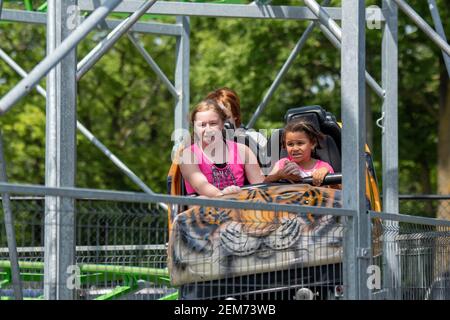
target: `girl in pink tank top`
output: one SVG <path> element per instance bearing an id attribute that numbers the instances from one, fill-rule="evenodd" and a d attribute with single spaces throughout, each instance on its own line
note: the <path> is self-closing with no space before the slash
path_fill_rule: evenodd
<path id="1" fill-rule="evenodd" d="M 215 100 L 205 100 L 196 106 L 191 115 L 191 122 L 194 128 L 194 143 L 184 150 L 180 166 L 183 177 L 185 181 L 185 186 L 189 194 L 196 193 L 203 196 L 214 197 L 226 194 L 235 193 L 240 191 L 240 187 L 244 185 L 246 179 L 250 184 L 260 183 L 264 181 L 264 177 L 257 161 L 256 157 L 247 146 L 230 141 L 224 141 L 222 134 L 225 121 L 228 116 L 224 109 L 221 108 Z"/>
<path id="2" fill-rule="evenodd" d="M 207 179 L 207 181 L 219 189 L 222 190 L 230 186 L 237 186 L 242 187 L 245 182 L 245 170 L 244 163 L 239 156 L 238 144 L 232 141 L 226 141 L 228 152 L 228 162 L 221 164 L 216 164 L 210 161 L 196 143 L 192 144 L 190 148 L 197 158 L 200 171 L 204 174 Z M 185 181 L 186 190 L 188 194 L 196 193 L 196 192 L 189 183 L 190 182 Z"/>

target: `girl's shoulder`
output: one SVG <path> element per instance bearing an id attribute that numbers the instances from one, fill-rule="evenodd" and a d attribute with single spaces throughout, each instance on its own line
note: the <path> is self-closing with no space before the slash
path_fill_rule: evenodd
<path id="1" fill-rule="evenodd" d="M 236 142 L 229 140 L 227 140 L 227 144 L 231 147 L 235 149 L 239 150 L 239 152 L 248 152 L 248 150 L 250 150 L 248 146 L 242 143 Z"/>
<path id="2" fill-rule="evenodd" d="M 334 173 L 334 171 L 330 164 L 327 162 L 321 160 L 317 160 L 315 167 L 315 169 L 319 169 L 324 167 L 328 169 L 330 173 Z"/>
<path id="3" fill-rule="evenodd" d="M 285 157 L 280 159 L 275 163 L 274 167 L 276 166 L 277 168 L 282 169 L 284 168 L 286 161 L 290 161 L 288 157 Z"/>
<path id="4" fill-rule="evenodd" d="M 191 145 L 185 147 L 181 152 L 181 164 L 190 164 L 197 163 L 198 151 L 199 151 L 197 146 L 195 144 L 191 144 Z"/>

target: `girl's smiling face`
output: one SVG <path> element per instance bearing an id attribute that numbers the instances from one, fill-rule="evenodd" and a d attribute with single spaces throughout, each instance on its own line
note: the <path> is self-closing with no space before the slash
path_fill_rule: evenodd
<path id="1" fill-rule="evenodd" d="M 201 111 L 196 113 L 194 123 L 194 131 L 198 139 L 205 145 L 207 145 L 219 140 L 219 139 L 222 134 L 222 129 L 224 128 L 224 124 L 219 115 L 215 111 L 211 110 Z"/>
<path id="2" fill-rule="evenodd" d="M 311 154 L 316 145 L 312 143 L 310 139 L 306 133 L 302 131 L 298 132 L 287 132 L 285 137 L 286 141 L 285 142 L 288 154 L 292 161 L 297 162 L 295 163 L 301 164 L 306 163 L 311 160 Z"/>

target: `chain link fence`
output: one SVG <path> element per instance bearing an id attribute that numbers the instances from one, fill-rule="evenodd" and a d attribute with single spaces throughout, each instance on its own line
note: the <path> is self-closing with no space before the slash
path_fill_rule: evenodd
<path id="1" fill-rule="evenodd" d="M 285 212 L 251 210 L 249 218 L 224 224 L 216 233 L 211 233 L 211 252 L 195 247 L 202 244 L 198 237 L 205 233 L 201 216 L 190 216 L 192 209 L 178 215 L 172 231 L 172 246 L 168 247 L 169 237 L 167 213 L 154 204 L 92 200 L 76 200 L 76 275 L 71 283 L 76 289 L 75 299 L 226 299 L 333 299 L 342 297 L 342 237 L 344 230 L 343 218 L 329 215 L 300 214 Z M 15 197 L 10 201 L 14 219 L 23 291 L 26 299 L 43 299 L 44 257 L 45 198 L 19 198 Z M 11 298 L 15 295 L 10 287 L 11 274 L 3 216 L 0 217 L 0 297 Z"/>
<path id="2" fill-rule="evenodd" d="M 73 279 L 76 299 L 226 299 L 339 299 L 343 297 L 345 288 L 343 281 L 343 235 L 346 229 L 345 217 L 304 214 L 292 214 L 285 212 L 262 212 L 256 221 L 248 220 L 239 225 L 231 223 L 213 233 L 215 246 L 211 248 L 202 247 L 206 230 L 200 227 L 210 215 L 192 215 L 188 211 L 178 216 L 169 235 L 167 213 L 155 204 L 96 200 L 76 200 L 76 268 Z M 450 299 L 450 228 L 442 225 L 407 221 L 381 215 L 372 220 L 372 266 L 379 267 L 381 279 L 378 287 L 376 278 L 371 288 L 374 299 Z M 15 197 L 11 202 L 14 218 L 23 292 L 26 299 L 43 299 L 44 255 L 45 199 L 35 197 Z M 0 212 L 0 297 L 12 299 L 11 274 L 2 208 Z M 253 230 L 252 236 L 243 236 L 243 227 Z M 279 221 L 273 225 L 261 224 L 261 220 Z M 262 236 L 268 229 L 273 228 L 269 236 Z"/>
<path id="3" fill-rule="evenodd" d="M 385 268 L 391 263 L 398 268 L 395 272 L 390 272 L 388 281 L 391 291 L 391 298 L 406 300 L 437 300 L 450 299 L 450 228 L 440 225 L 428 225 L 386 220 L 384 224 L 383 235 L 385 248 L 384 263 Z M 450 196 L 436 195 L 399 195 L 399 201 L 400 213 L 405 214 L 411 214 L 425 217 L 446 219 L 450 218 Z M 386 257 L 390 257 L 390 262 Z"/>
<path id="4" fill-rule="evenodd" d="M 170 287 L 167 266 L 167 243 L 168 237 L 167 214 L 155 205 L 146 203 L 131 203 L 91 200 L 76 200 L 76 266 L 74 270 L 77 274 L 72 283 L 76 288 L 76 299 L 118 299 L 125 296 L 129 299 L 160 299 L 175 293 L 176 289 Z M 41 198 L 13 198 L 11 204 L 14 217 L 19 260 L 24 294 L 26 298 L 43 298 L 44 251 L 44 230 L 45 200 Z M 12 290 L 4 289 L 10 277 L 8 266 L 9 260 L 3 215 L 0 222 L 0 267 L 3 284 L 0 288 L 0 296 L 12 296 Z"/>
<path id="5" fill-rule="evenodd" d="M 373 299 L 420 300 L 450 300 L 450 227 L 431 222 L 408 222 L 401 218 L 392 217 L 385 219 L 381 219 L 382 232 L 379 238 L 374 240 L 374 255 L 372 259 L 372 264 L 378 267 L 381 276 L 378 286 L 373 292 Z"/>

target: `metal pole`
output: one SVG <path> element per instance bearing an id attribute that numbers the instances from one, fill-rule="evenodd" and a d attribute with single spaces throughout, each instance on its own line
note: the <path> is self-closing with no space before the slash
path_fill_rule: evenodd
<path id="1" fill-rule="evenodd" d="M 277 6 L 267 5 L 263 6 L 243 4 L 233 4 L 207 3 L 203 3 L 164 1 L 160 1 L 151 9 L 151 14 L 175 16 L 182 15 L 187 17 L 191 16 L 239 18 L 264 19 L 304 20 L 316 20 L 317 18 L 312 14 L 310 10 L 302 6 Z M 135 12 L 143 0 L 126 0 L 117 9 L 118 12 Z M 100 0 L 80 0 L 80 8 L 84 11 L 92 11 Z M 341 20 L 341 12 L 340 8 L 334 7 L 327 7 L 326 10 L 334 20 Z M 371 17 L 375 14 L 380 17 L 380 21 L 384 21 L 383 15 L 380 9 L 376 9 L 370 8 Z"/>
<path id="2" fill-rule="evenodd" d="M 319 23 L 320 29 L 324 32 L 325 36 L 329 39 L 336 48 L 341 49 L 340 43 L 342 40 L 342 31 L 338 24 L 334 21 L 322 7 L 314 0 L 304 0 L 307 7 L 318 17 L 319 21 L 315 23 Z M 380 98 L 384 98 L 385 93 L 383 89 L 367 71 L 365 71 L 365 79 L 367 83 L 374 91 Z"/>
<path id="3" fill-rule="evenodd" d="M 365 60 L 365 0 L 342 0 L 342 50 L 345 54 L 341 54 L 342 111 L 343 129 L 342 136 L 343 190 L 344 208 L 357 211 L 357 215 L 349 219 L 346 229 L 344 241 L 344 291 L 346 299 L 369 299 L 368 290 L 365 277 L 371 254 L 370 247 L 369 215 L 367 214 L 365 188 L 365 142 L 366 138 L 365 123 L 365 84 L 364 80 Z"/>
<path id="4" fill-rule="evenodd" d="M 46 187 L 73 187 L 75 183 L 76 159 L 76 94 L 77 90 L 76 73 L 76 46 L 49 72 L 47 80 L 46 141 L 46 155 L 45 178 Z M 51 300 L 57 299 L 72 300 L 74 296 L 73 288 L 68 287 L 70 274 L 67 273 L 70 267 L 75 266 L 75 199 L 70 197 L 57 197 L 47 196 L 45 200 L 45 248 L 44 259 L 45 263 L 44 278 L 44 295 L 46 299 Z M 76 27 L 68 22 L 78 21 L 68 14 L 69 7 L 77 4 L 77 0 L 69 0 L 63 1 L 53 0 L 48 2 L 47 45 L 47 53 L 50 57 L 61 47 L 64 40 L 69 38 L 72 30 Z"/>
<path id="5" fill-rule="evenodd" d="M 341 42 L 342 40 L 342 32 L 340 27 L 339 26 L 318 3 L 314 0 L 304 0 L 305 4 L 313 13 L 319 20 L 322 24 L 326 26 Z"/>
<path id="6" fill-rule="evenodd" d="M 419 28 L 442 50 L 448 55 L 450 56 L 450 45 L 432 28 L 428 24 L 421 16 L 414 11 L 412 7 L 410 7 L 406 1 L 402 0 L 394 0 L 398 6 L 417 26 Z"/>
<path id="7" fill-rule="evenodd" d="M 21 80 L 17 85 L 1 98 L 0 103 L 0 114 L 4 113 L 16 103 L 20 99 L 33 89 L 44 76 L 57 64 L 72 50 L 73 50 L 80 41 L 85 38 L 90 31 L 95 28 L 99 21 L 103 20 L 122 0 L 108 0 L 104 2 L 77 28 L 49 55 L 48 55 L 30 72 L 29 76 Z"/>
<path id="8" fill-rule="evenodd" d="M 173 97 L 177 98 L 180 96 L 173 85 L 150 55 L 145 49 L 142 44 L 139 43 L 139 41 L 132 33 L 128 33 L 128 36 L 130 40 L 133 44 L 138 50 L 152 69 L 157 75 L 165 85 L 166 85 Z"/>
<path id="9" fill-rule="evenodd" d="M 314 22 L 317 24 L 319 28 L 326 37 L 335 47 L 335 48 L 339 49 L 340 52 L 341 50 L 341 44 L 340 40 L 336 38 L 336 37 L 326 26 L 322 24 L 318 21 Z"/>
<path id="10" fill-rule="evenodd" d="M 138 21 L 140 17 L 146 13 L 148 9 L 152 7 L 157 0 L 151 0 L 146 2 L 136 11 L 126 19 L 124 20 L 113 30 L 92 50 L 81 60 L 77 67 L 77 80 L 79 81 L 90 68 L 112 47 L 121 37 L 124 34 Z"/>
<path id="11" fill-rule="evenodd" d="M 134 182 L 145 192 L 150 194 L 154 194 L 150 187 L 149 187 L 133 172 L 120 160 L 105 146 L 87 129 L 81 124 L 77 124 L 78 128 L 82 134 L 110 159 L 118 168 Z"/>
<path id="12" fill-rule="evenodd" d="M 144 191 L 150 194 L 154 194 L 150 187 L 149 187 L 129 168 L 101 142 L 82 124 L 77 120 L 76 124 L 79 131 L 95 146 L 109 159 L 117 166 L 119 170 L 127 176 L 135 183 Z M 0 58 L 2 59 L 13 69 L 22 77 L 26 77 L 28 74 L 12 59 L 0 48 Z M 40 85 L 36 85 L 36 89 L 44 98 L 48 98 L 46 92 Z M 163 204 L 159 204 L 164 208 L 167 207 Z"/>
<path id="13" fill-rule="evenodd" d="M 247 125 L 246 128 L 249 129 L 253 127 L 257 119 L 262 113 L 265 109 L 273 94 L 278 87 L 287 72 L 290 68 L 293 62 L 300 52 L 315 27 L 315 23 L 311 22 L 306 29 L 294 47 L 286 61 L 276 76 L 268 91 L 254 113 Z M 321 4 L 325 6 L 329 4 L 330 0 L 326 0 Z"/>
<path id="14" fill-rule="evenodd" d="M 380 98 L 384 99 L 385 93 L 384 89 L 379 85 L 376 81 L 368 72 L 369 71 L 365 71 L 365 76 L 366 82 L 369 86 Z M 317 23 L 320 29 L 323 33 L 336 48 L 340 51 L 341 51 L 341 44 L 340 42 L 330 30 L 319 22 L 314 22 Z"/>
<path id="15" fill-rule="evenodd" d="M 437 32 L 441 37 L 443 39 L 447 42 L 447 39 L 445 33 L 440 16 L 437 5 L 435 1 L 436 0 L 428 0 L 429 8 L 434 22 L 435 28 Z M 450 77 L 450 58 L 444 51 L 442 52 L 443 56 L 443 57 L 449 77 Z"/>
<path id="16" fill-rule="evenodd" d="M 382 54 L 382 83 L 386 94 L 382 108 L 382 111 L 384 116 L 382 134 L 382 152 L 383 202 L 383 211 L 395 213 L 399 213 L 398 186 L 399 181 L 398 170 L 398 9 L 396 4 L 391 0 L 383 0 L 383 9 L 386 21 L 383 31 Z M 393 290 L 388 292 L 390 300 L 396 297 L 394 288 L 398 288 L 397 282 L 400 280 L 399 273 L 399 267 L 393 246 L 395 245 L 395 232 L 388 232 L 385 236 L 383 252 L 383 262 L 384 266 L 383 273 L 383 278 L 384 288 L 392 288 Z M 396 230 L 398 227 L 398 222 L 389 220 L 384 222 L 385 226 L 391 230 Z"/>
<path id="17" fill-rule="evenodd" d="M 22 195 L 45 196 L 56 196 L 71 197 L 79 199 L 91 199 L 121 202 L 138 202 L 155 203 L 160 202 L 187 205 L 204 206 L 220 208 L 230 208 L 250 210 L 277 211 L 282 211 L 296 213 L 310 213 L 316 215 L 352 216 L 357 213 L 353 210 L 349 210 L 341 208 L 325 207 L 314 207 L 295 204 L 288 204 L 288 205 L 276 203 L 254 202 L 245 202 L 238 200 L 233 200 L 214 198 L 189 197 L 183 196 L 171 196 L 163 194 L 150 195 L 146 193 L 125 191 L 112 191 L 96 189 L 70 188 L 60 187 L 56 188 L 52 188 L 40 185 L 32 185 L 5 183 L 0 182 L 0 193 L 6 193 Z"/>
<path id="18" fill-rule="evenodd" d="M 0 58 L 4 61 L 15 71 L 22 77 L 24 78 L 28 76 L 28 73 L 21 68 L 9 55 L 0 48 Z M 37 92 L 46 98 L 46 91 L 40 85 L 37 85 L 36 88 Z"/>
<path id="19" fill-rule="evenodd" d="M 173 151 L 177 150 L 179 145 L 183 140 L 183 131 L 189 129 L 188 115 L 189 113 L 190 87 L 189 73 L 190 57 L 190 22 L 189 17 L 179 16 L 176 19 L 177 24 L 181 24 L 183 29 L 181 37 L 177 37 L 176 46 L 176 51 L 175 86 L 176 90 L 179 94 L 179 97 L 176 102 L 174 116 L 174 138 L 175 142 Z"/>
<path id="20" fill-rule="evenodd" d="M 14 218 L 12 213 L 11 206 L 10 198 L 8 193 L 2 193 L 2 199 L 4 215 L 4 220 L 10 261 L 11 265 L 11 271 L 12 283 L 14 294 L 15 300 L 23 300 L 22 291 L 22 287 L 21 283 L 16 241 L 14 226 Z M 7 182 L 6 164 L 6 160 L 4 154 L 3 142 L 3 138 L 0 131 L 0 182 Z"/>

